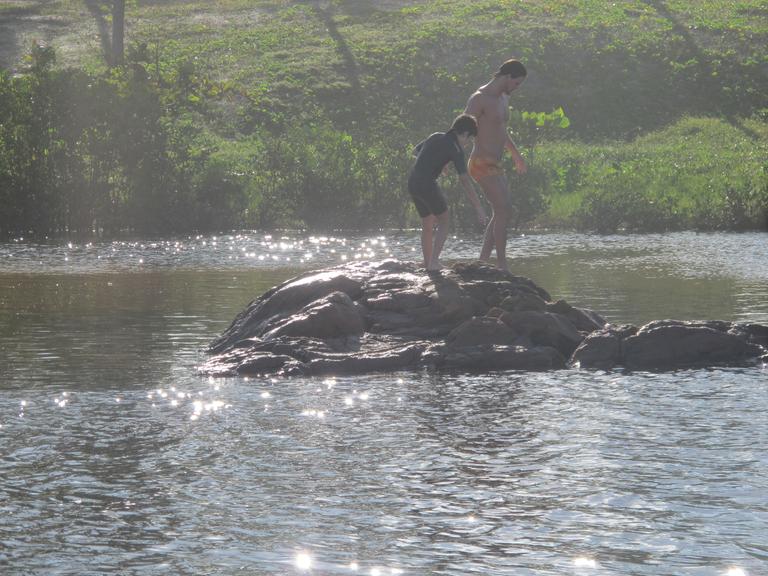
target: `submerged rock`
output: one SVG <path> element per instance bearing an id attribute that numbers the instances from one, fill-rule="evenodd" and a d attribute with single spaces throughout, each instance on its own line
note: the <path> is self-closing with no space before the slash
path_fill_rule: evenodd
<path id="1" fill-rule="evenodd" d="M 612 327 L 598 314 L 560 300 L 554 303 L 548 293 L 529 279 L 504 272 L 484 263 L 460 263 L 439 272 L 427 272 L 412 263 L 389 260 L 378 262 L 359 262 L 307 273 L 276 286 L 249 304 L 208 348 L 212 356 L 200 369 L 202 373 L 221 375 L 250 374 L 268 375 L 321 374 L 347 374 L 429 367 L 434 369 L 477 371 L 502 370 L 550 370 L 572 365 L 606 369 L 618 366 L 641 369 L 744 362 L 766 354 L 768 327 L 752 324 L 663 321 L 637 328 L 632 326 Z"/>

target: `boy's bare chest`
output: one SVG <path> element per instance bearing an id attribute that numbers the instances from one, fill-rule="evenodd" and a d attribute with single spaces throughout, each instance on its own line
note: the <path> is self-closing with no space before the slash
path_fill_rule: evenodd
<path id="1" fill-rule="evenodd" d="M 484 114 L 489 122 L 498 123 L 506 125 L 509 119 L 509 103 L 507 98 L 503 97 L 499 97 L 497 98 L 489 98 L 486 102 Z"/>

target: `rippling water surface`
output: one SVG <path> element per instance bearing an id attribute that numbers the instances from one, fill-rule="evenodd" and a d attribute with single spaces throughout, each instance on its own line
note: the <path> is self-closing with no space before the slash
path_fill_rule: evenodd
<path id="1" fill-rule="evenodd" d="M 402 373 L 331 379 L 208 379 L 195 375 L 205 347 L 255 295 L 301 270 L 361 258 L 416 258 L 416 233 L 351 238 L 296 236 L 274 237 L 246 234 L 162 241 L 36 245 L 21 241 L 0 246 L 0 574 L 358 574 L 535 575 L 679 574 L 735 576 L 768 574 L 768 370 L 763 366 L 740 369 L 692 370 L 661 374 L 571 371 L 477 375 Z M 533 278 L 557 298 L 595 309 L 616 322 L 640 323 L 655 318 L 714 318 L 768 323 L 768 237 L 764 234 L 685 234 L 634 236 L 536 235 L 510 239 L 515 271 Z M 474 257 L 479 238 L 449 239 L 446 260 Z"/>

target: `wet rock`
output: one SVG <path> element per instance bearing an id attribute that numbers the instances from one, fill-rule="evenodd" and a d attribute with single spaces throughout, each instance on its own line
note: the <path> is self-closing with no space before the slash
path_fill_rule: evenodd
<path id="1" fill-rule="evenodd" d="M 304 337 L 295 338 L 289 337 L 280 337 L 267 341 L 256 337 L 240 340 L 227 351 L 213 355 L 198 369 L 203 373 L 212 375 L 259 374 L 264 375 L 282 373 L 290 365 L 293 371 L 314 359 L 340 354 L 344 355 L 356 352 L 360 347 L 359 339 L 354 338 L 344 339 L 334 339 L 326 341 Z"/>
<path id="2" fill-rule="evenodd" d="M 382 349 L 363 353 L 329 356 L 314 359 L 301 368 L 304 374 L 318 375 L 333 374 L 357 374 L 386 371 L 394 371 L 412 368 L 419 362 L 422 353 L 427 346 L 422 343 L 406 345 Z"/>
<path id="3" fill-rule="evenodd" d="M 607 324 L 606 320 L 594 311 L 574 307 L 562 299 L 556 302 L 547 304 L 545 309 L 549 312 L 565 316 L 579 331 L 589 333 L 602 328 Z"/>
<path id="4" fill-rule="evenodd" d="M 555 348 L 566 357 L 570 356 L 584 338 L 569 319 L 562 315 L 546 312 L 523 311 L 501 314 L 500 319 L 519 334 L 526 337 L 536 345 Z"/>
<path id="5" fill-rule="evenodd" d="M 750 323 L 735 323 L 728 331 L 730 333 L 746 339 L 749 343 L 758 345 L 768 350 L 768 326 Z"/>
<path id="6" fill-rule="evenodd" d="M 477 371 L 482 372 L 504 370 L 540 371 L 565 368 L 565 359 L 556 349 L 549 347 L 535 347 L 492 345 L 483 345 L 463 347 L 457 347 L 438 345 L 425 351 L 422 357 L 422 364 L 443 370 Z"/>
<path id="7" fill-rule="evenodd" d="M 701 322 L 655 321 L 640 328 L 608 325 L 600 315 L 561 300 L 554 302 L 546 291 L 531 280 L 502 271 L 484 263 L 460 263 L 436 273 L 429 273 L 412 263 L 390 260 L 379 262 L 358 262 L 304 274 L 277 286 L 253 301 L 209 347 L 211 357 L 199 368 L 202 373 L 224 375 L 246 374 L 285 375 L 352 374 L 428 367 L 444 370 L 546 370 L 564 367 L 569 357 L 571 364 L 585 368 L 608 368 L 619 366 L 642 369 L 674 368 L 679 366 L 741 362 L 767 354 L 768 326 L 713 321 Z"/>
<path id="8" fill-rule="evenodd" d="M 240 362 L 235 369 L 235 373 L 243 375 L 255 375 L 275 373 L 281 369 L 288 363 L 292 362 L 296 359 L 290 356 L 280 355 L 266 353 L 250 354 Z"/>
<path id="9" fill-rule="evenodd" d="M 574 366 L 583 368 L 610 369 L 623 363 L 622 342 L 625 338 L 633 335 L 638 331 L 637 327 L 624 325 L 625 326 L 607 326 L 603 329 L 594 331 L 586 337 L 573 353 L 569 362 Z"/>
<path id="10" fill-rule="evenodd" d="M 294 314 L 279 322 L 262 336 L 266 340 L 280 336 L 306 336 L 312 338 L 337 338 L 352 335 L 363 335 L 366 325 L 365 319 L 360 307 L 354 303 L 346 293 L 336 291 L 309 304 Z"/>
<path id="11" fill-rule="evenodd" d="M 482 345 L 496 345 L 509 346 L 519 337 L 518 333 L 498 318 L 487 316 L 483 317 L 476 317 L 466 321 L 450 332 L 445 339 L 446 344 L 454 348 L 461 348 Z"/>
<path id="12" fill-rule="evenodd" d="M 678 368 L 696 366 L 706 366 L 739 363 L 762 354 L 762 347 L 751 343 L 744 337 L 729 332 L 731 323 L 717 321 L 701 322 L 689 322 L 665 320 L 646 324 L 633 336 L 628 337 L 623 343 L 623 364 L 630 369 L 649 369 L 653 370 Z"/>
<path id="13" fill-rule="evenodd" d="M 544 312 L 547 308 L 547 302 L 538 295 L 526 292 L 518 292 L 517 294 L 511 295 L 504 298 L 500 303 L 498 307 L 508 312 L 529 311 Z"/>
<path id="14" fill-rule="evenodd" d="M 660 320 L 651 322 L 639 328 L 632 326 L 606 327 L 587 336 L 574 352 L 569 363 L 577 367 L 609 369 L 615 366 L 622 366 L 637 370 L 666 370 L 689 367 L 740 364 L 755 361 L 766 349 L 758 343 L 765 327 L 758 325 L 742 325 L 721 321 L 699 321 Z"/>
<path id="15" fill-rule="evenodd" d="M 211 344 L 210 351 L 217 352 L 225 350 L 243 339 L 254 336 L 259 336 L 270 329 L 270 323 L 288 316 L 312 302 L 337 291 L 343 292 L 352 298 L 358 298 L 362 290 L 362 278 L 355 278 L 356 269 L 350 270 L 332 270 L 309 273 L 288 281 L 272 289 L 254 301 L 236 317 L 229 329 Z"/>

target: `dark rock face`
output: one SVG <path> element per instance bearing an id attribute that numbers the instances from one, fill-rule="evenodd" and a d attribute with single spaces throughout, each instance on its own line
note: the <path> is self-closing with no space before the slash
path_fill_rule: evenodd
<path id="1" fill-rule="evenodd" d="M 282 336 L 304 336 L 318 338 L 335 338 L 363 334 L 366 326 L 364 315 L 361 310 L 346 293 L 337 291 L 312 302 L 284 320 L 277 322 L 276 326 L 262 335 L 265 340 L 273 339 Z"/>
<path id="2" fill-rule="evenodd" d="M 212 352 L 224 351 L 239 341 L 250 336 L 262 335 L 274 326 L 278 322 L 285 319 L 305 306 L 334 292 L 343 292 L 353 299 L 359 298 L 362 288 L 363 275 L 345 274 L 343 270 L 332 270 L 307 273 L 271 289 L 261 297 L 255 300 L 242 312 L 236 317 L 229 329 L 211 344 L 210 348 Z"/>
<path id="3" fill-rule="evenodd" d="M 731 323 L 720 321 L 697 322 L 668 320 L 650 322 L 638 329 L 632 326 L 606 327 L 589 335 L 578 347 L 571 358 L 571 362 L 585 368 L 598 368 L 609 369 L 618 365 L 641 370 L 664 370 L 688 367 L 739 364 L 753 360 L 765 354 L 762 326 Z"/>
<path id="4" fill-rule="evenodd" d="M 569 363 L 588 368 L 609 368 L 622 365 L 632 368 L 671 368 L 690 365 L 743 362 L 766 353 L 768 326 L 719 322 L 696 323 L 669 321 L 655 322 L 638 329 L 632 326 L 610 327 L 598 313 L 575 307 L 562 300 L 554 302 L 546 291 L 528 279 L 504 272 L 484 263 L 457 264 L 438 273 L 428 273 L 411 263 L 388 260 L 380 262 L 359 262 L 304 274 L 273 288 L 249 304 L 225 332 L 208 347 L 212 356 L 200 369 L 202 373 L 219 375 L 252 374 L 314 375 L 359 373 L 430 367 L 435 369 L 477 371 L 502 370 L 545 370 L 563 368 Z"/>
<path id="5" fill-rule="evenodd" d="M 571 358 L 574 365 L 584 368 L 609 369 L 621 363 L 622 356 L 621 351 L 621 338 L 609 328 L 595 332 L 586 337 L 585 339 L 574 352 Z"/>

